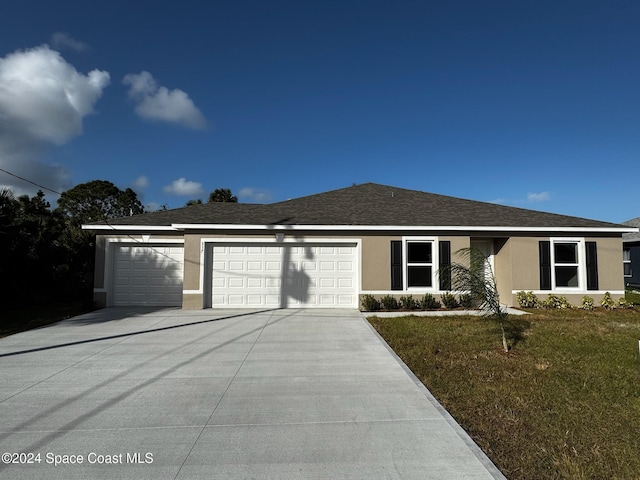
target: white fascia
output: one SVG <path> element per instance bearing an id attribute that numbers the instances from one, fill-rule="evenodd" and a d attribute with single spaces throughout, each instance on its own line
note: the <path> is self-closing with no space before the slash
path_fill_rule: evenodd
<path id="1" fill-rule="evenodd" d="M 637 227 L 519 227 L 497 226 L 411 226 L 385 225 L 249 225 L 227 224 L 172 224 L 171 229 L 176 230 L 191 230 L 195 229 L 206 230 L 253 230 L 280 231 L 284 232 L 291 231 L 333 231 L 337 230 L 348 231 L 379 231 L 383 230 L 398 231 L 481 231 L 504 232 L 569 232 L 592 233 L 631 233 L 640 231 Z M 127 227 L 132 230 L 138 227 Z"/>
<path id="2" fill-rule="evenodd" d="M 177 231 L 177 229 L 172 226 L 150 226 L 128 225 L 82 225 L 82 230 L 97 230 L 120 231 L 129 231 L 133 230 L 140 231 Z"/>

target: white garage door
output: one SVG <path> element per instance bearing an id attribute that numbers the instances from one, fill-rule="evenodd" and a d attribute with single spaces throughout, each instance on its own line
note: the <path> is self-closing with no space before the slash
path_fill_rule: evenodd
<path id="1" fill-rule="evenodd" d="M 183 266 L 184 249 L 182 245 L 158 245 L 120 244 L 115 247 L 113 267 L 113 292 L 111 304 L 115 306 L 134 305 L 167 306 L 180 306 L 182 302 Z"/>
<path id="2" fill-rule="evenodd" d="M 212 270 L 212 307 L 261 307 L 280 308 L 295 307 L 356 308 L 358 304 L 356 289 L 357 268 L 355 244 L 286 244 L 282 245 L 242 244 L 217 244 L 213 246 Z"/>

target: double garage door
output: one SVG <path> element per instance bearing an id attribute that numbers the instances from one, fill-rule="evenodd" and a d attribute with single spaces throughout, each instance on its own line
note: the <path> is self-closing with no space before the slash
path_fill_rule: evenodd
<path id="1" fill-rule="evenodd" d="M 269 244 L 214 244 L 212 248 L 211 299 L 211 307 L 252 307 L 285 308 L 295 307 L 324 308 L 357 307 L 356 279 L 357 275 L 356 250 L 355 244 L 307 244 L 294 243 L 281 245 Z"/>
<path id="2" fill-rule="evenodd" d="M 357 249 L 355 244 L 303 244 L 215 243 L 209 247 L 209 261 L 205 262 L 205 287 L 204 296 L 206 305 L 216 308 L 293 308 L 297 307 L 322 308 L 358 308 L 357 287 Z M 127 305 L 180 306 L 182 302 L 184 250 L 183 245 L 158 245 L 120 244 L 115 247 L 113 262 L 112 305 Z"/>

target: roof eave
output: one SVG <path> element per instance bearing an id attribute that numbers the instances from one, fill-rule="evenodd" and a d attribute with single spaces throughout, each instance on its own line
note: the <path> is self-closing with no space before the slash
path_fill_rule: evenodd
<path id="1" fill-rule="evenodd" d="M 161 231 L 210 230 L 249 230 L 258 231 L 262 230 L 271 231 L 333 231 L 337 230 L 350 231 L 374 231 L 378 230 L 397 231 L 469 231 L 480 232 L 484 231 L 501 232 L 555 232 L 576 233 L 580 232 L 591 233 L 638 233 L 640 229 L 636 227 L 564 227 L 550 226 L 528 227 L 498 226 L 436 226 L 432 225 L 416 226 L 386 225 L 297 225 L 269 224 L 265 225 L 259 224 L 173 224 L 169 226 L 163 225 L 89 225 L 82 225 L 82 230 L 109 231 Z"/>
<path id="2" fill-rule="evenodd" d="M 95 225 L 90 224 L 86 225 L 82 225 L 82 230 L 94 230 L 123 231 L 128 231 L 132 230 L 143 231 L 175 231 L 179 230 L 172 226 L 136 225 L 114 225 L 110 224 L 104 225 Z"/>
<path id="3" fill-rule="evenodd" d="M 554 231 L 558 232 L 617 233 L 639 232 L 639 228 L 625 227 L 557 227 L 551 226 L 529 227 L 497 226 L 430 226 L 372 225 L 296 225 L 271 224 L 265 225 L 257 224 L 253 225 L 243 224 L 173 224 L 172 227 L 176 230 L 248 230 L 289 231 L 293 230 L 306 231 L 329 231 L 333 230 L 362 231 L 389 230 L 400 231 L 422 231 L 426 230 L 435 231 L 469 231 L 518 232 L 545 232 Z"/>

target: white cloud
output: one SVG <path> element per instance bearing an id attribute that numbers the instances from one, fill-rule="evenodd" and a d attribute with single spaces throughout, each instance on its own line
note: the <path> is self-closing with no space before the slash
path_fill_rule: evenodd
<path id="1" fill-rule="evenodd" d="M 272 193 L 266 190 L 257 189 L 250 187 L 245 187 L 240 190 L 237 196 L 245 201 L 261 203 L 270 203 L 273 199 Z"/>
<path id="2" fill-rule="evenodd" d="M 157 85 L 156 81 L 149 72 L 144 71 L 139 74 L 128 74 L 123 79 L 123 83 L 130 86 L 129 95 L 136 103 L 135 111 L 143 119 L 175 123 L 193 129 L 204 129 L 206 125 L 206 120 L 200 111 L 186 93 L 179 89 L 169 90 L 165 87 Z"/>
<path id="3" fill-rule="evenodd" d="M 172 184 L 164 187 L 164 192 L 170 194 L 181 196 L 193 196 L 200 195 L 205 192 L 202 187 L 202 184 L 198 182 L 188 181 L 183 177 L 173 181 Z"/>
<path id="4" fill-rule="evenodd" d="M 58 50 L 67 49 L 73 50 L 77 52 L 83 52 L 89 50 L 89 46 L 85 43 L 77 40 L 70 36 L 69 34 L 61 32 L 55 32 L 51 38 L 51 45 Z"/>
<path id="5" fill-rule="evenodd" d="M 551 194 L 545 191 L 538 193 L 528 193 L 525 199 L 517 199 L 497 198 L 488 202 L 490 203 L 510 205 L 522 205 L 527 203 L 542 202 L 551 200 Z"/>
<path id="6" fill-rule="evenodd" d="M 68 187 L 68 173 L 63 166 L 42 164 L 41 157 L 51 145 L 62 145 L 83 132 L 83 118 L 92 113 L 94 106 L 110 81 L 108 72 L 95 69 L 86 75 L 80 73 L 57 52 L 45 45 L 35 48 L 17 51 L 0 58 L 0 167 L 13 173 L 58 191 Z M 33 194 L 39 188 L 3 173 L 0 179 L 1 185 L 11 187 L 17 193 Z"/>
<path id="7" fill-rule="evenodd" d="M 545 191 L 546 192 L 534 193 L 528 193 L 527 196 L 527 201 L 532 202 L 539 202 L 548 201 L 552 198 L 551 197 L 550 193 Z"/>
<path id="8" fill-rule="evenodd" d="M 143 175 L 141 176 L 140 176 L 133 182 L 133 186 L 136 188 L 140 189 L 144 189 L 148 187 L 150 182 L 149 183 L 149 178 Z"/>
<path id="9" fill-rule="evenodd" d="M 163 205 L 160 204 L 156 202 L 151 202 L 145 205 L 144 206 L 145 212 L 154 212 L 162 209 Z"/>

